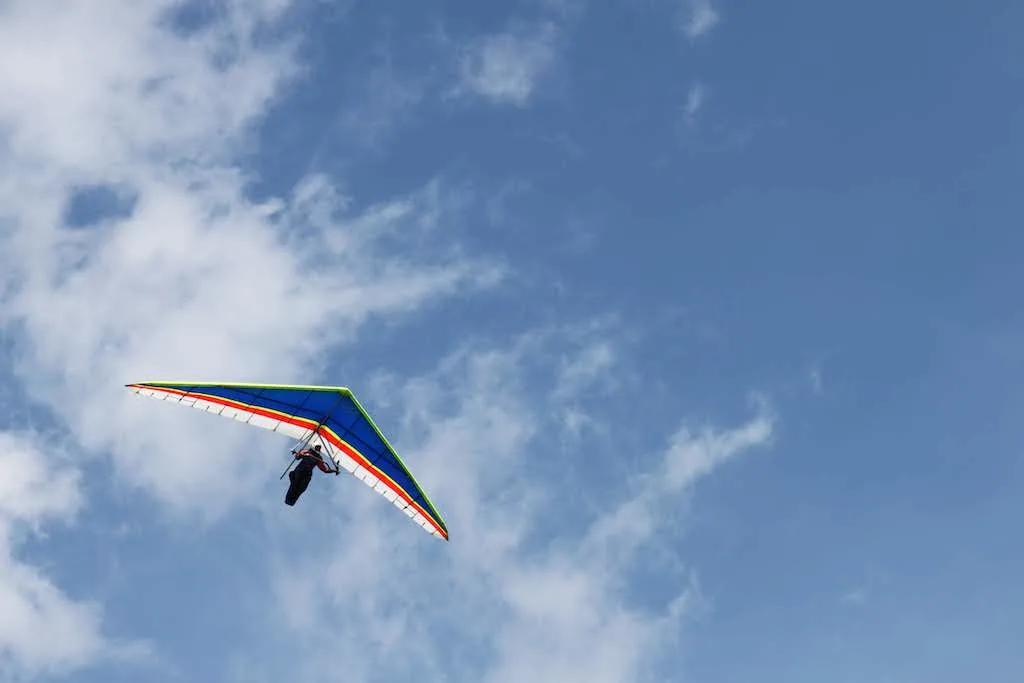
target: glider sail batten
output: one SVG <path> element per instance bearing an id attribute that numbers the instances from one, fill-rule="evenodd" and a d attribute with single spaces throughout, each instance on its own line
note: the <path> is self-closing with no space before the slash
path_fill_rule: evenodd
<path id="1" fill-rule="evenodd" d="M 341 387 L 225 383 L 141 382 L 127 385 L 134 393 L 177 402 L 299 439 L 310 437 L 318 429 L 329 454 L 336 463 L 382 495 L 431 534 L 447 540 L 448 534 L 444 521 L 397 453 L 349 389 Z"/>

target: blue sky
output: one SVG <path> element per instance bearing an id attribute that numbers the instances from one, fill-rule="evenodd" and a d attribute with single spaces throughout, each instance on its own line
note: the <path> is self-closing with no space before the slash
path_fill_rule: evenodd
<path id="1" fill-rule="evenodd" d="M 252 3 L 111 2 L 88 10 L 65 1 L 16 0 L 0 9 L 0 669 L 8 680 L 145 681 L 438 681 L 631 683 L 637 681 L 1017 681 L 1024 667 L 1014 636 L 1024 628 L 1023 556 L 1017 546 L 1024 480 L 1019 412 L 1024 405 L 1024 319 L 1018 309 L 1024 98 L 1020 3 L 777 3 L 754 6 L 711 0 L 527 0 L 505 4 L 268 0 Z M 449 524 L 451 543 L 437 542 L 351 477 L 317 478 L 295 510 L 281 505 L 288 441 L 194 412 L 131 396 L 123 383 L 158 378 L 350 385 L 396 445 Z"/>

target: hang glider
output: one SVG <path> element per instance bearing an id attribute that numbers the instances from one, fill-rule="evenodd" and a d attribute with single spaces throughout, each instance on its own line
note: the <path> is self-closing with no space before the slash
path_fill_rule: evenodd
<path id="1" fill-rule="evenodd" d="M 448 541 L 448 531 L 444 521 L 397 453 L 350 390 L 344 387 L 302 386 L 230 383 L 141 382 L 125 385 L 137 394 L 179 403 L 292 437 L 309 443 L 315 436 L 338 467 L 347 471 L 390 501 L 430 534 Z"/>

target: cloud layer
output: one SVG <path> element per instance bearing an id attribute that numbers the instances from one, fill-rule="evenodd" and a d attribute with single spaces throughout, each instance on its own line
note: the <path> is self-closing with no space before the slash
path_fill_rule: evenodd
<path id="1" fill-rule="evenodd" d="M 420 312 L 501 282 L 503 267 L 466 254 L 443 230 L 459 206 L 437 182 L 359 209 L 324 175 L 311 175 L 276 196 L 255 198 L 239 161 L 257 138 L 261 119 L 302 72 L 293 40 L 273 40 L 276 22 L 303 7 L 290 2 L 228 3 L 213 20 L 185 12 L 177 2 L 107 2 L 86 6 L 69 0 L 17 0 L 0 8 L 0 322 L 15 340 L 8 361 L 29 398 L 58 418 L 78 457 L 110 458 L 121 481 L 143 491 L 172 513 L 217 518 L 266 487 L 265 466 L 273 462 L 265 439 L 236 425 L 134 398 L 122 384 L 147 379 L 314 382 L 330 364 L 329 351 L 358 342 L 365 324 Z M 450 523 L 452 543 L 424 545 L 423 534 L 359 487 L 333 487 L 334 516 L 322 520 L 265 520 L 276 573 L 276 602 L 265 613 L 268 643 L 277 642 L 282 622 L 304 638 L 282 661 L 269 654 L 261 675 L 282 676 L 298 656 L 301 681 L 336 680 L 339 660 L 353 681 L 472 671 L 476 680 L 503 683 L 534 677 L 565 682 L 620 683 L 654 673 L 658 655 L 671 651 L 695 590 L 689 574 L 668 574 L 668 596 L 659 610 L 638 606 L 629 581 L 645 548 L 672 531 L 664 522 L 694 484 L 723 463 L 771 440 L 772 420 L 761 414 L 733 429 L 680 430 L 659 452 L 645 454 L 642 474 L 617 497 L 590 493 L 624 446 L 601 420 L 601 401 L 615 401 L 609 380 L 624 355 L 608 325 L 568 326 L 527 333 L 504 346 L 468 344 L 416 379 L 379 376 L 373 399 L 393 418 L 400 444 L 417 444 L 416 471 Z M 68 670 L 126 652 L 105 637 L 100 606 L 74 600 L 17 555 L 20 532 L 48 521 L 71 521 L 84 502 L 76 474 L 47 474 L 33 445 L 36 435 L 0 435 L 0 614 L 0 664 L 13 674 Z M 545 23 L 520 26 L 470 42 L 460 63 L 460 92 L 498 103 L 524 106 L 553 67 L 558 31 Z M 231 644 L 240 679 L 256 676 L 247 662 L 262 641 Z M 296 529 L 333 540 L 313 550 L 294 547 Z M 123 200 L 117 210 L 82 198 L 96 187 Z M 322 588 L 289 580 L 314 574 L 345 578 Z M 66 211 L 73 202 L 89 220 L 71 226 Z M 414 241 L 419 248 L 396 252 L 391 246 L 397 239 Z"/>
<path id="2" fill-rule="evenodd" d="M 681 427 L 659 453 L 641 453 L 642 472 L 619 497 L 592 500 L 589 491 L 622 488 L 594 482 L 614 476 L 599 471 L 617 455 L 601 431 L 584 439 L 582 451 L 565 451 L 559 444 L 567 436 L 560 414 L 597 393 L 597 376 L 584 383 L 579 368 L 607 355 L 607 342 L 589 334 L 565 364 L 556 361 L 570 346 L 566 329 L 523 336 L 509 347 L 469 347 L 450 357 L 432 374 L 403 382 L 382 378 L 378 394 L 396 397 L 391 411 L 404 415 L 399 443 L 417 443 L 415 467 L 452 528 L 452 542 L 441 550 L 419 544 L 417 536 L 400 531 L 404 522 L 360 497 L 338 491 L 339 527 L 307 528 L 311 536 L 340 534 L 337 547 L 296 559 L 293 545 L 279 549 L 280 613 L 307 645 L 300 654 L 307 680 L 330 680 L 331 661 L 345 660 L 353 680 L 389 680 L 412 673 L 502 683 L 535 679 L 616 683 L 657 678 L 662 657 L 677 652 L 681 628 L 699 594 L 690 572 L 673 569 L 657 572 L 668 594 L 660 608 L 643 607 L 634 591 L 633 573 L 651 562 L 650 545 L 675 534 L 670 521 L 696 483 L 729 460 L 771 442 L 772 420 L 765 412 L 732 429 Z M 346 579 L 333 588 L 297 584 L 293 578 L 315 572 Z M 550 381 L 524 383 L 545 369 Z"/>
<path id="3" fill-rule="evenodd" d="M 389 258 L 379 244 L 394 235 L 432 230 L 446 209 L 444 197 L 429 188 L 353 215 L 324 177 L 309 177 L 291 195 L 255 204 L 246 194 L 246 180 L 232 160 L 275 95 L 298 70 L 288 42 L 257 47 L 257 29 L 286 10 L 285 3 L 265 3 L 254 10 L 235 8 L 223 20 L 184 32 L 170 28 L 172 3 L 106 3 L 106 14 L 84 12 L 78 4 L 20 2 L 7 5 L 0 58 L 9 70 L 0 78 L 0 107 L 7 151 L 0 162 L 3 168 L 3 321 L 21 331 L 17 369 L 30 383 L 35 398 L 60 411 L 85 447 L 113 450 L 124 475 L 175 505 L 210 499 L 230 503 L 234 492 L 223 487 L 252 484 L 206 477 L 206 452 L 181 450 L 183 442 L 167 438 L 189 428 L 187 418 L 133 403 L 120 386 L 139 379 L 172 376 L 245 380 L 310 376 L 322 365 L 322 353 L 333 344 L 354 340 L 361 324 L 374 317 L 400 314 L 496 281 L 498 270 L 435 250 L 419 257 Z M 127 216 L 108 217 L 87 229 L 72 230 L 65 224 L 62 209 L 85 184 L 120 188 L 134 198 L 134 210 Z M 224 429 L 206 448 L 224 453 L 229 468 L 240 464 L 242 436 Z M 146 417 L 153 428 L 145 433 L 125 433 L 112 415 Z M 86 68 L 74 56 L 87 45 L 105 46 Z M 68 35 L 57 50 L 43 35 Z"/>
<path id="4" fill-rule="evenodd" d="M 4 3 L 0 10 L 0 323 L 16 336 L 10 363 L 31 398 L 60 418 L 86 453 L 110 453 L 122 479 L 151 493 L 173 509 L 217 516 L 265 479 L 241 464 L 263 453 L 249 434 L 135 400 L 122 386 L 125 382 L 166 376 L 234 380 L 314 379 L 330 346 L 355 340 L 363 323 L 376 317 L 400 315 L 496 282 L 501 271 L 440 248 L 392 259 L 380 244 L 396 235 L 429 235 L 449 208 L 437 185 L 355 212 L 324 177 L 311 176 L 285 196 L 257 202 L 247 195 L 247 178 L 236 165 L 268 107 L 299 71 L 292 41 L 267 41 L 267 28 L 292 9 L 287 2 L 231 5 L 211 23 L 197 23 L 174 2 L 107 2 L 85 7 L 83 3 L 27 0 Z M 72 478 L 45 476 L 27 440 L 3 435 L 0 566 L 0 609 L 5 615 L 0 642 L 13 667 L 29 670 L 82 664 L 103 652 L 99 613 L 91 605 L 69 601 L 41 573 L 13 558 L 12 525 L 69 516 L 81 502 Z M 85 228 L 67 224 L 65 209 L 84 189 L 99 187 L 127 198 L 131 211 L 113 214 L 95 207 Z M 217 466 L 238 476 L 209 477 L 211 454 L 216 454 Z"/>
<path id="5" fill-rule="evenodd" d="M 78 474 L 73 470 L 50 471 L 63 463 L 59 453 L 38 451 L 33 435 L 0 432 L 0 615 L 0 674 L 9 681 L 21 674 L 64 673 L 106 655 L 109 646 L 101 634 L 101 613 L 97 605 L 68 598 L 39 570 L 17 559 L 15 549 L 27 532 L 37 532 L 44 523 L 70 522 L 84 503 L 78 484 Z"/>

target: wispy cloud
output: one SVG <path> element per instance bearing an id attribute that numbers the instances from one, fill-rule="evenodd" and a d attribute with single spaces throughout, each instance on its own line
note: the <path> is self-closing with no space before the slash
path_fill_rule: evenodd
<path id="1" fill-rule="evenodd" d="M 14 355 L 3 358 L 33 400 L 61 415 L 83 457 L 110 454 L 119 477 L 175 509 L 215 516 L 264 484 L 263 475 L 241 464 L 264 453 L 247 431 L 136 400 L 121 386 L 128 381 L 167 376 L 261 381 L 313 379 L 331 345 L 351 342 L 368 319 L 396 316 L 495 284 L 501 270 L 446 249 L 425 247 L 397 258 L 384 246 L 397 229 L 433 230 L 451 206 L 436 183 L 358 212 L 322 176 L 303 180 L 294 191 L 258 205 L 251 199 L 236 160 L 262 116 L 300 71 L 292 41 L 271 42 L 263 29 L 289 9 L 290 2 L 228 3 L 213 22 L 183 32 L 169 21 L 179 2 L 114 2 L 88 7 L 70 0 L 4 2 L 0 14 L 0 323 L 15 342 Z M 39 456 L 3 436 L 0 512 L 0 648 L 20 667 L 35 670 L 81 666 L 107 652 L 98 606 L 70 601 L 38 570 L 13 559 L 12 523 L 41 523 L 72 512 L 80 502 L 75 484 L 64 474 L 40 484 Z M 132 210 L 75 230 L 64 224 L 64 206 L 82 185 L 127 188 L 135 199 Z M 209 477 L 211 453 L 232 477 Z"/>
<path id="2" fill-rule="evenodd" d="M 281 607 L 306 643 L 297 654 L 305 680 L 327 680 L 338 657 L 352 663 L 347 672 L 354 681 L 394 678 L 413 671 L 437 678 L 456 667 L 462 676 L 493 683 L 509 683 L 531 679 L 607 683 L 634 681 L 677 644 L 678 630 L 699 596 L 691 574 L 661 573 L 667 597 L 660 610 L 634 604 L 630 578 L 647 544 L 675 531 L 665 512 L 678 507 L 678 498 L 724 463 L 770 441 L 773 421 L 763 414 L 733 429 L 682 427 L 660 453 L 650 454 L 644 474 L 619 493 L 603 493 L 601 505 L 580 504 L 580 479 L 572 474 L 584 465 L 559 452 L 551 434 L 561 407 L 579 399 L 587 384 L 564 383 L 554 367 L 586 368 L 607 355 L 598 337 L 569 358 L 564 337 L 548 332 L 523 337 L 507 348 L 468 348 L 443 361 L 435 373 L 403 383 L 384 382 L 381 390 L 405 416 L 398 443 L 416 443 L 416 469 L 448 519 L 453 541 L 442 549 L 422 546 L 414 535 L 387 531 L 402 522 L 360 499 L 338 498 L 347 531 L 336 547 L 301 558 L 290 548 L 281 550 Z M 287 578 L 325 566 L 330 575 L 344 577 L 360 590 L 298 588 Z M 603 439 L 590 443 L 584 466 L 595 473 L 617 451 L 598 445 Z M 524 379 L 547 367 L 549 381 L 525 383 Z M 421 602 L 430 602 L 429 616 L 414 609 Z M 322 633 L 330 633 L 330 656 L 325 653 Z"/>
<path id="3" fill-rule="evenodd" d="M 841 606 L 849 608 L 863 608 L 869 605 L 878 597 L 877 595 L 889 581 L 888 572 L 878 569 L 870 569 L 865 572 L 865 576 L 840 594 L 839 602 Z"/>
<path id="4" fill-rule="evenodd" d="M 586 389 L 592 384 L 606 378 L 615 361 L 615 353 L 611 344 L 605 341 L 597 341 L 582 350 L 579 356 L 564 361 L 559 376 L 559 383 L 555 393 L 560 396 L 574 396 Z"/>
<path id="5" fill-rule="evenodd" d="M 472 41 L 464 49 L 459 62 L 458 81 L 452 92 L 458 95 L 475 95 L 496 104 L 526 105 L 540 82 L 555 64 L 558 33 L 556 26 L 549 21 L 533 24 L 515 24 L 504 32 L 488 35 Z"/>
<path id="6" fill-rule="evenodd" d="M 430 91 L 434 80 L 428 75 L 415 75 L 403 73 L 390 61 L 385 61 L 360 76 L 352 90 L 353 96 L 340 115 L 340 126 L 355 145 L 374 147 L 382 143 L 399 126 L 408 120 Z"/>
<path id="7" fill-rule="evenodd" d="M 77 63 L 76 44 L 103 44 L 110 57 L 91 62 L 88 78 L 62 69 L 31 76 L 9 70 L 0 80 L 3 120 L 12 134 L 11 154 L 0 160 L 6 179 L 0 191 L 11 230 L 3 234 L 2 278 L 9 293 L 0 312 L 0 321 L 18 326 L 23 353 L 17 370 L 31 381 L 34 397 L 60 409 L 87 448 L 112 450 L 124 476 L 178 506 L 206 500 L 225 507 L 258 480 L 246 476 L 224 480 L 206 477 L 206 454 L 182 449 L 174 436 L 188 433 L 187 418 L 131 401 L 120 385 L 140 377 L 183 376 L 251 379 L 312 373 L 328 345 L 351 340 L 366 319 L 395 314 L 496 281 L 493 267 L 440 253 L 392 261 L 377 242 L 388 239 L 387 223 L 408 223 L 410 211 L 425 211 L 424 221 L 443 209 L 443 203 L 404 199 L 353 216 L 330 187 L 303 182 L 294 194 L 259 207 L 246 198 L 244 180 L 230 165 L 231 153 L 272 98 L 276 86 L 297 70 L 290 52 L 279 46 L 255 48 L 252 27 L 260 17 L 234 16 L 188 37 L 165 29 L 158 4 L 105 15 L 76 15 L 74 2 L 56 19 L 34 11 L 35 3 L 14 4 L 10 40 L 0 40 L 0 63 Z M 60 209 L 77 181 L 130 185 L 138 197 L 132 214 L 91 231 L 71 231 L 62 226 Z M 240 434 L 212 427 L 216 435 L 206 448 L 241 454 Z M 148 430 L 125 432 L 114 417 L 148 422 Z M 68 33 L 59 53 L 36 35 Z M 224 67 L 220 53 L 230 45 L 236 58 Z M 358 229 L 372 220 L 373 230 Z"/>
<path id="8" fill-rule="evenodd" d="M 686 36 L 692 41 L 709 34 L 720 21 L 720 15 L 710 0 L 687 0 L 684 11 L 685 16 L 682 28 Z"/>
<path id="9" fill-rule="evenodd" d="M 79 487 L 79 472 L 70 465 L 70 461 L 50 440 L 45 454 L 36 447 L 40 435 L 25 433 L 0 432 L 0 615 L 0 675 L 6 680 L 36 677 L 43 674 L 64 674 L 101 659 L 131 657 L 146 652 L 143 644 L 125 644 L 108 638 L 103 632 L 101 606 L 88 601 L 78 601 L 67 596 L 39 570 L 16 558 L 16 546 L 26 530 L 37 532 L 46 523 L 71 523 L 84 504 L 84 497 Z M 51 469 L 58 465 L 68 466 L 56 472 Z"/>
<path id="10" fill-rule="evenodd" d="M 816 364 L 811 367 L 808 372 L 808 379 L 815 394 L 820 394 L 824 392 L 824 382 L 822 368 Z"/>
<path id="11" fill-rule="evenodd" d="M 825 367 L 827 363 L 836 352 L 834 349 L 816 354 L 809 362 L 807 366 L 807 380 L 813 393 L 820 395 L 826 392 L 826 386 Z"/>
<path id="12" fill-rule="evenodd" d="M 326 176 L 313 175 L 257 204 L 236 161 L 262 117 L 301 70 L 292 41 L 269 42 L 263 28 L 291 7 L 283 0 L 228 5 L 214 22 L 185 33 L 167 22 L 177 2 L 109 3 L 87 10 L 71 0 L 17 0 L 0 8 L 0 221 L 0 324 L 17 342 L 8 362 L 31 398 L 60 415 L 78 457 L 110 457 L 119 479 L 151 495 L 166 511 L 214 516 L 259 496 L 272 455 L 264 437 L 225 421 L 136 399 L 120 385 L 128 381 L 169 377 L 288 382 L 314 381 L 327 364 L 327 351 L 358 340 L 367 321 L 401 316 L 496 285 L 504 271 L 437 237 L 460 203 L 437 181 L 361 208 Z M 338 485 L 332 516 L 268 518 L 267 545 L 274 556 L 276 610 L 267 617 L 268 642 L 277 642 L 282 625 L 305 636 L 282 660 L 263 648 L 259 672 L 249 667 L 256 639 L 224 643 L 241 679 L 279 674 L 307 681 L 336 680 L 339 660 L 355 681 L 452 672 L 495 683 L 534 677 L 567 682 L 620 683 L 634 680 L 671 647 L 697 591 L 691 575 L 663 572 L 664 604 L 653 610 L 636 602 L 630 579 L 645 546 L 673 537 L 668 515 L 695 484 L 727 462 L 770 441 L 773 422 L 764 412 L 737 427 L 682 427 L 662 445 L 627 445 L 642 473 L 593 496 L 595 479 L 608 483 L 624 443 L 578 427 L 595 422 L 594 401 L 615 405 L 624 351 L 605 327 L 587 332 L 557 330 L 523 335 L 504 347 L 466 346 L 417 379 L 381 378 L 375 403 L 389 414 L 398 447 L 416 443 L 414 468 L 453 529 L 451 544 L 431 542 L 376 497 Z M 104 633 L 102 605 L 72 600 L 44 572 L 16 557 L 16 529 L 70 520 L 84 503 L 75 475 L 46 473 L 29 440 L 0 433 L 0 614 L 0 665 L 19 672 L 66 671 L 128 651 Z M 470 43 L 460 63 L 458 91 L 497 103 L 525 106 L 557 62 L 558 30 L 550 23 L 517 26 Z M 131 209 L 76 230 L 64 224 L 64 206 L 82 185 L 124 189 L 134 198 Z M 398 89 L 379 102 L 382 120 L 416 96 Z M 293 580 L 296 575 L 346 578 L 320 587 Z M 583 449 L 567 453 L 560 435 L 577 438 Z M 392 245 L 398 236 L 417 245 L 397 254 Z M 211 456 L 229 477 L 210 476 Z M 305 543 L 312 532 L 325 541 L 313 550 Z"/>
<path id="13" fill-rule="evenodd" d="M 684 107 L 684 114 L 686 121 L 690 126 L 696 124 L 696 116 L 703 106 L 706 98 L 706 90 L 702 83 L 697 82 L 690 87 L 687 93 L 687 98 Z"/>
<path id="14" fill-rule="evenodd" d="M 870 592 L 869 588 L 865 586 L 861 586 L 843 593 L 840 598 L 841 604 L 845 606 L 864 606 L 868 601 L 870 596 Z"/>

